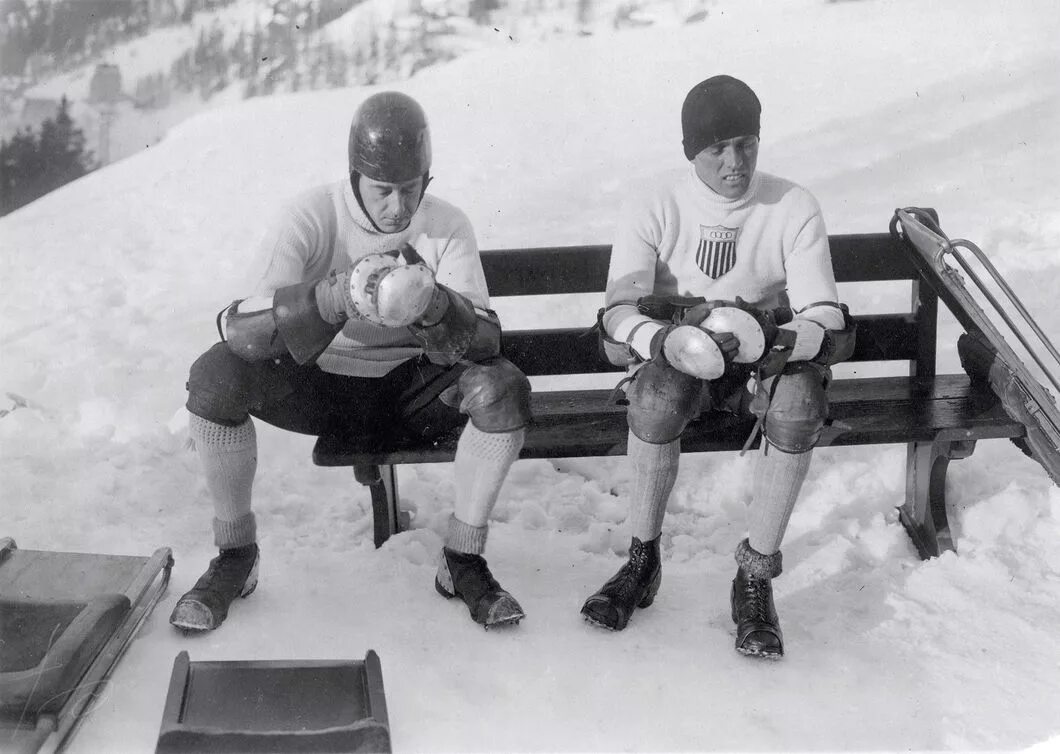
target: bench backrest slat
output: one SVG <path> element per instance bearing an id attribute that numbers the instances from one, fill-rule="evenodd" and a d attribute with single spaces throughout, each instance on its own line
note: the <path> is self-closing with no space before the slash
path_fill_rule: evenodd
<path id="1" fill-rule="evenodd" d="M 611 245 L 582 245 L 574 246 L 484 250 L 481 255 L 488 286 L 492 297 L 603 292 L 605 288 Z M 866 234 L 832 235 L 829 240 L 837 282 L 897 280 L 915 280 L 919 276 L 908 256 L 900 247 L 901 243 L 886 233 Z"/>
<path id="2" fill-rule="evenodd" d="M 851 361 L 909 361 L 911 373 L 923 376 L 934 375 L 937 299 L 930 287 L 919 284 L 919 275 L 905 242 L 886 233 L 831 235 L 829 239 L 836 279 L 842 283 L 889 281 L 912 281 L 912 294 L 908 311 L 886 314 L 860 315 L 854 312 L 859 327 L 856 348 Z M 603 293 L 612 248 L 608 245 L 572 246 L 492 250 L 482 251 L 483 266 L 492 298 L 512 296 Z M 589 331 L 590 322 L 579 328 L 504 331 L 503 353 L 528 375 L 593 374 L 620 370 L 607 364 L 599 355 L 596 334 Z"/>
<path id="3" fill-rule="evenodd" d="M 543 330 L 505 330 L 502 349 L 505 356 L 529 375 L 572 374 L 592 374 L 623 370 L 606 363 L 598 353 L 596 334 L 587 328 L 559 328 Z M 909 314 L 878 314 L 859 317 L 855 352 L 850 361 L 916 360 L 917 356 L 917 333 L 915 319 Z"/>

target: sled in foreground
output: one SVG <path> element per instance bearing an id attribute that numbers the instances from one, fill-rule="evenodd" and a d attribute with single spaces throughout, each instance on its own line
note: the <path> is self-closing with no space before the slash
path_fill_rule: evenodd
<path id="1" fill-rule="evenodd" d="M 122 556 L 18 549 L 13 539 L 0 539 L 0 751 L 36 752 L 48 742 L 55 751 L 61 750 L 70 739 L 135 634 L 166 589 L 173 562 L 169 548 L 159 548 L 149 557 Z"/>
<path id="2" fill-rule="evenodd" d="M 190 661 L 188 652 L 180 651 L 175 660 L 155 754 L 194 752 L 391 752 L 390 735 L 379 657 L 369 649 L 363 661 Z"/>

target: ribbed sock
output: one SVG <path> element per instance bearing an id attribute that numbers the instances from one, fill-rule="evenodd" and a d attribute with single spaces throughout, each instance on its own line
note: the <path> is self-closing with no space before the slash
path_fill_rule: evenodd
<path id="1" fill-rule="evenodd" d="M 493 433 L 482 432 L 469 421 L 459 439 L 454 461 L 455 477 L 455 518 L 472 527 L 486 526 L 505 478 L 513 462 L 517 459 L 525 439 L 525 429 L 519 429 L 511 432 Z"/>
<path id="2" fill-rule="evenodd" d="M 763 441 L 755 469 L 753 496 L 749 511 L 749 546 L 762 555 L 771 555 L 779 550 L 795 504 L 809 468 L 813 450 L 801 453 L 786 453 Z"/>
<path id="3" fill-rule="evenodd" d="M 735 552 L 735 559 L 739 567 L 743 569 L 751 577 L 757 579 L 774 579 L 782 573 L 782 553 L 778 551 L 770 554 L 765 554 L 755 551 L 749 544 L 748 540 L 744 539 L 739 544 Z"/>
<path id="4" fill-rule="evenodd" d="M 472 554 L 480 554 L 484 553 L 489 528 L 485 525 L 479 526 L 472 526 L 461 521 L 454 515 L 449 518 L 448 530 L 445 539 L 445 547 L 458 552 Z"/>
<path id="5" fill-rule="evenodd" d="M 256 433 L 250 418 L 235 427 L 218 424 L 192 414 L 189 425 L 189 432 L 195 444 L 203 469 L 207 486 L 214 504 L 214 522 L 215 544 L 221 548 L 239 547 L 256 541 L 256 528 L 254 516 L 251 510 L 251 495 L 257 460 Z"/>
<path id="6" fill-rule="evenodd" d="M 221 549 L 226 549 L 245 546 L 256 542 L 256 520 L 254 514 L 251 512 L 234 521 L 227 521 L 216 518 L 213 519 L 214 540 L 216 545 Z"/>
<path id="7" fill-rule="evenodd" d="M 668 499 L 677 478 L 680 454 L 680 439 L 664 444 L 654 444 L 645 442 L 629 431 L 628 437 L 627 456 L 634 470 L 634 484 L 630 506 L 631 535 L 646 543 L 660 535 Z"/>

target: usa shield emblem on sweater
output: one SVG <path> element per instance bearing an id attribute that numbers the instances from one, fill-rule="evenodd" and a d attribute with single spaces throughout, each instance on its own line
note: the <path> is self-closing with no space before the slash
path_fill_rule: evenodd
<path id="1" fill-rule="evenodd" d="M 736 261 L 737 240 L 739 229 L 720 226 L 701 226 L 701 238 L 696 255 L 697 266 L 712 279 L 718 279 L 732 269 Z"/>

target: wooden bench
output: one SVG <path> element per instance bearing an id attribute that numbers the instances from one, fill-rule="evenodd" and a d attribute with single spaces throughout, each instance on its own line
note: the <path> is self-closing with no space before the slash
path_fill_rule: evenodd
<path id="1" fill-rule="evenodd" d="M 909 286 L 908 308 L 892 313 L 858 315 L 852 306 L 858 325 L 857 346 L 851 362 L 907 362 L 908 371 L 900 376 L 836 378 L 830 388 L 830 419 L 818 446 L 902 443 L 907 445 L 906 501 L 900 506 L 900 519 L 924 559 L 956 548 L 947 521 L 945 482 L 949 460 L 968 457 L 979 439 L 1023 437 L 1024 426 L 1009 416 L 987 384 L 972 381 L 964 374 L 936 374 L 938 294 L 929 270 L 919 265 L 915 250 L 905 240 L 884 232 L 829 237 L 836 279 L 841 283 L 880 283 L 897 280 Z M 623 455 L 626 451 L 627 428 L 624 407 L 609 401 L 611 389 L 535 390 L 532 398 L 533 420 L 520 458 L 548 458 Z M 599 293 L 604 290 L 611 246 L 592 245 L 482 251 L 482 260 L 492 299 L 536 295 Z M 396 467 L 401 464 L 452 462 L 459 432 L 434 443 L 415 447 L 364 446 L 345 438 L 320 436 L 313 451 L 314 463 L 324 466 L 353 466 L 357 480 L 371 489 L 376 547 L 407 525 L 407 516 L 399 507 Z M 589 323 L 577 328 L 505 330 L 502 353 L 529 376 L 615 372 L 614 386 L 622 372 L 599 358 L 595 334 L 587 334 Z M 715 419 L 692 423 L 682 437 L 682 452 L 739 451 L 752 430 L 753 421 L 722 413 Z"/>

